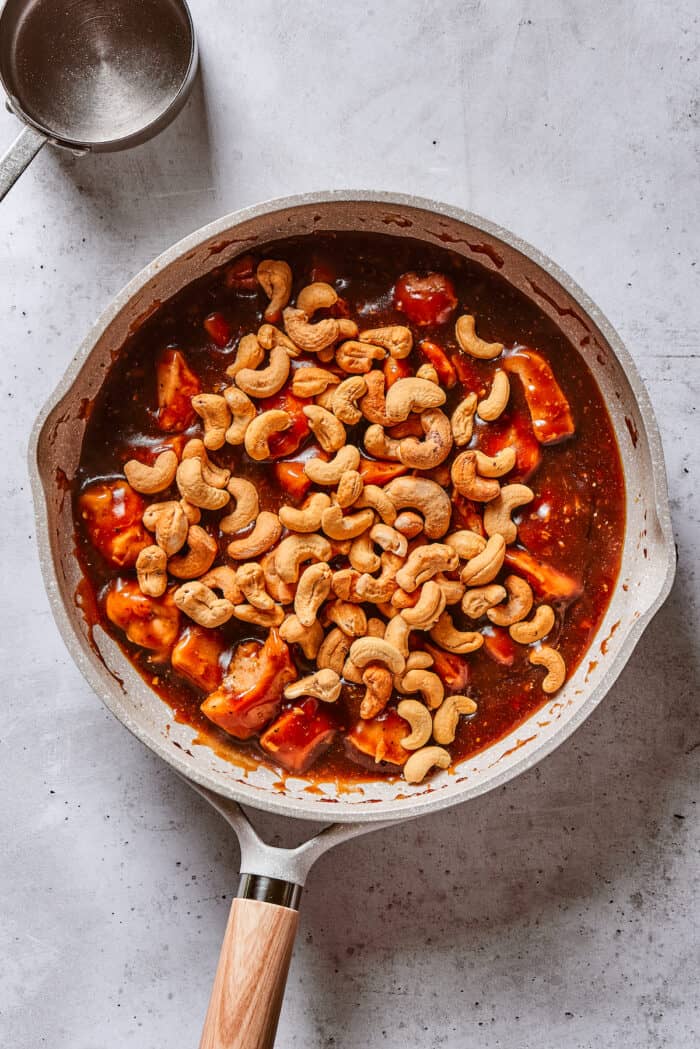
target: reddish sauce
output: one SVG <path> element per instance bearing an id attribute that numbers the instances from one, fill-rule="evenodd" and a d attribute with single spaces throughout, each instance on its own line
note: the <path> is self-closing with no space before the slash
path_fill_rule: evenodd
<path id="1" fill-rule="evenodd" d="M 414 350 L 407 362 L 390 358 L 383 364 L 388 384 L 429 361 L 435 368 L 449 396 L 444 410 L 450 412 L 467 391 L 486 395 L 496 366 L 507 368 L 512 382 L 509 406 L 497 424 L 477 424 L 473 444 L 492 454 L 511 440 L 517 441 L 518 459 L 508 481 L 527 481 L 536 499 L 516 515 L 520 534 L 501 575 L 515 571 L 531 581 L 539 600 L 547 600 L 556 610 L 556 626 L 546 642 L 561 651 L 570 674 L 584 655 L 610 601 L 618 574 L 624 531 L 624 481 L 614 433 L 600 393 L 580 353 L 544 313 L 498 275 L 447 250 L 388 236 L 342 233 L 291 239 L 272 244 L 258 257 L 245 256 L 199 280 L 144 319 L 119 353 L 91 410 L 73 491 L 78 552 L 93 601 L 81 587 L 83 609 L 91 624 L 97 621 L 115 638 L 145 678 L 181 720 L 192 724 L 221 753 L 236 755 L 252 749 L 259 760 L 275 765 L 254 739 L 242 744 L 211 723 L 199 709 L 210 690 L 220 683 L 216 666 L 180 674 L 158 649 L 163 637 L 149 638 L 146 624 L 131 635 L 146 638 L 151 648 L 133 643 L 105 615 L 105 592 L 116 579 L 134 580 L 133 558 L 120 546 L 118 566 L 106 560 L 103 531 L 91 532 L 78 499 L 94 481 L 123 480 L 123 463 L 134 456 L 150 462 L 159 451 L 202 433 L 187 400 L 194 391 L 220 392 L 230 382 L 224 374 L 240 337 L 259 328 L 267 299 L 255 280 L 255 267 L 262 257 L 286 259 L 294 274 L 293 296 L 312 279 L 334 282 L 341 299 L 335 314 L 353 317 L 362 329 L 395 323 L 413 326 Z M 482 621 L 476 626 L 486 634 L 484 648 L 464 658 L 433 651 L 444 675 L 478 701 L 478 714 L 461 721 L 451 752 L 457 762 L 501 738 L 544 703 L 542 670 L 529 665 L 526 648 L 512 642 L 507 631 Z M 252 463 L 240 448 L 223 447 L 211 459 L 256 482 L 262 509 L 277 510 L 282 503 L 303 499 L 306 478 L 300 465 L 314 447 L 300 403 L 293 405 L 285 395 L 295 423 L 272 450 L 287 462 Z M 348 758 L 342 738 L 356 722 L 364 688 L 348 684 L 332 710 L 312 710 L 324 747 L 307 776 L 349 779 L 399 773 L 397 765 L 376 766 Z M 572 433 L 557 443 L 542 443 L 548 432 L 537 390 L 528 390 L 522 364 L 532 349 L 544 359 L 565 401 L 555 406 Z M 505 344 L 505 356 L 496 362 L 476 360 L 458 351 L 453 324 L 460 311 L 475 314 L 480 338 Z M 222 672 L 239 642 L 265 639 L 267 631 L 231 619 L 211 639 Z M 167 410 L 159 402 L 158 365 L 179 350 L 184 394 Z M 368 458 L 360 465 L 366 483 L 382 483 L 404 470 L 395 463 L 377 463 Z M 464 499 L 456 499 L 451 528 L 479 527 L 477 509 Z M 135 507 L 122 497 L 123 528 L 137 544 L 144 542 Z M 175 666 L 192 644 L 193 624 L 182 616 Z M 361 446 L 361 432 L 348 428 L 348 440 Z M 295 648 L 299 674 L 310 671 Z M 385 717 L 397 719 L 394 698 Z M 468 622 L 457 612 L 455 623 L 466 630 Z M 156 497 L 164 500 L 177 495 L 175 488 Z M 281 703 L 282 715 L 299 704 Z M 538 593 L 538 580 L 545 580 L 544 593 Z M 93 513 L 101 525 L 99 503 Z"/>

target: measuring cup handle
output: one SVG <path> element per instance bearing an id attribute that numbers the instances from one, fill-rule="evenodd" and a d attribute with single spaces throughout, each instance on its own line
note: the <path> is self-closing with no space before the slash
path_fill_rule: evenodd
<path id="1" fill-rule="evenodd" d="M 199 1049 L 272 1049 L 274 1043 L 298 921 L 297 903 L 302 889 L 291 883 L 253 875 L 243 875 L 239 895 L 232 902 Z"/>
<path id="2" fill-rule="evenodd" d="M 0 160 L 0 200 L 2 200 L 32 160 L 47 141 L 47 137 L 30 126 L 25 126 L 18 136 Z"/>

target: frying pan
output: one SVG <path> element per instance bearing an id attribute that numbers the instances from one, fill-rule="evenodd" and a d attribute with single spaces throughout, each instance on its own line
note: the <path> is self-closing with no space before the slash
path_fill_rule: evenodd
<path id="1" fill-rule="evenodd" d="M 501 785 L 539 761 L 567 738 L 599 703 L 622 670 L 642 632 L 669 592 L 676 566 L 661 442 L 649 400 L 631 357 L 604 316 L 571 279 L 543 255 L 507 231 L 464 211 L 415 197 L 357 192 L 337 192 L 293 197 L 263 204 L 226 216 L 185 238 L 146 267 L 113 301 L 82 344 L 61 383 L 37 419 L 31 439 L 30 462 L 42 570 L 56 621 L 71 655 L 96 693 L 128 728 L 205 796 L 237 832 L 241 846 L 241 883 L 232 907 L 201 1044 L 205 1049 L 261 1049 L 272 1046 L 296 924 L 296 910 L 308 868 L 323 851 L 350 836 L 468 800 Z M 110 364 L 124 342 L 162 302 L 211 269 L 282 236 L 357 229 L 444 246 L 495 271 L 550 316 L 581 353 L 601 389 L 620 447 L 626 486 L 626 524 L 620 577 L 608 610 L 585 659 L 559 693 L 503 739 L 419 786 L 380 780 L 343 794 L 330 782 L 310 794 L 305 777 L 289 777 L 282 786 L 269 768 L 232 765 L 207 747 L 195 745 L 193 728 L 174 722 L 170 710 L 136 672 L 116 644 L 97 627 L 92 637 L 76 599 L 81 575 L 74 553 L 71 502 L 67 483 L 75 474 L 86 423 L 84 407 L 98 392 Z M 333 824 L 293 851 L 264 845 L 239 806 L 244 805 L 289 817 Z"/>

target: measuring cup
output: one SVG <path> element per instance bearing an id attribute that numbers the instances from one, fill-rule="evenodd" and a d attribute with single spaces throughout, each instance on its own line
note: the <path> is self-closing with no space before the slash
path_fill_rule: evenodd
<path id="1" fill-rule="evenodd" d="M 46 142 L 77 153 L 120 151 L 145 142 L 167 126 L 182 108 L 190 92 L 197 69 L 197 46 L 191 15 L 183 0 L 7 0 L 0 14 L 0 80 L 7 94 L 7 107 L 26 125 L 0 161 L 0 201 Z"/>

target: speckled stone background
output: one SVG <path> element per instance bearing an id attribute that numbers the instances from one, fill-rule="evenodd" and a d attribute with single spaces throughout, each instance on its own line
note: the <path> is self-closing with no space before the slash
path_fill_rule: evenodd
<path id="1" fill-rule="evenodd" d="M 479 1048 L 484 1049 L 636 1049 L 698 1046 L 698 769 L 698 403 L 700 396 L 698 13 L 695 2 L 545 2 L 271 2 L 192 1 L 201 41 L 203 80 L 179 121 L 156 141 L 125 155 L 77 160 L 46 149 L 0 208 L 0 257 L 3 502 L 1 661 L 3 681 L 0 1043 L 13 1049 L 177 1049 L 196 1045 L 237 869 L 237 845 L 221 820 L 102 709 L 66 655 L 50 614 L 38 571 L 24 455 L 30 424 L 94 318 L 132 274 L 173 241 L 215 216 L 265 198 L 310 189 L 351 187 L 415 192 L 467 207 L 513 229 L 556 259 L 596 300 L 626 340 L 642 371 L 659 418 L 667 456 L 680 569 L 672 596 L 649 630 L 609 698 L 559 752 L 506 788 L 460 808 L 339 847 L 314 868 L 306 894 L 278 1043 L 284 1049 Z M 2 112 L 0 141 L 10 143 L 17 124 Z"/>

